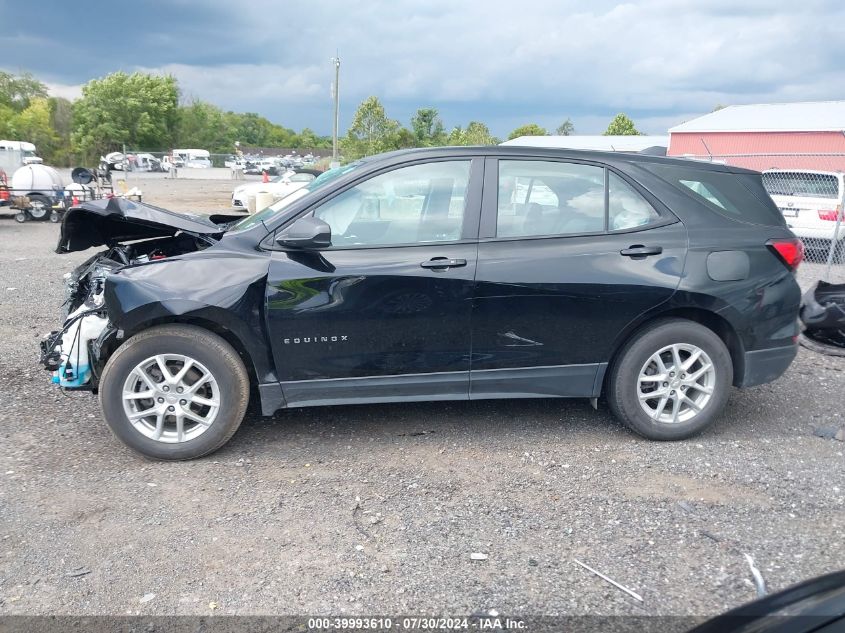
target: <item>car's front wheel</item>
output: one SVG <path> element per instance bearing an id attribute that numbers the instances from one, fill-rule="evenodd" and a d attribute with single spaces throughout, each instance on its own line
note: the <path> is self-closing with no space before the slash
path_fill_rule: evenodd
<path id="1" fill-rule="evenodd" d="M 631 429 L 647 438 L 655 440 L 675 440 L 687 438 L 700 432 L 712 424 L 723 410 L 728 400 L 733 379 L 733 366 L 729 351 L 720 337 L 707 327 L 685 319 L 663 319 L 639 332 L 624 346 L 610 370 L 607 386 L 607 399 L 612 412 Z"/>
<path id="2" fill-rule="evenodd" d="M 106 422 L 116 436 L 132 449 L 148 457 L 167 460 L 184 460 L 200 457 L 218 449 L 228 441 L 240 425 L 249 402 L 249 377 L 240 356 L 224 339 L 204 329 L 187 325 L 164 325 L 151 328 L 134 336 L 116 350 L 104 368 L 99 387 L 101 406 Z"/>

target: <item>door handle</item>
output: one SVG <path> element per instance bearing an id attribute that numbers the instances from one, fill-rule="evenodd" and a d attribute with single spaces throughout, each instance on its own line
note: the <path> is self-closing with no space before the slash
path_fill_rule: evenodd
<path id="1" fill-rule="evenodd" d="M 436 257 L 423 262 L 419 265 L 424 268 L 433 269 L 441 269 L 466 266 L 468 262 L 464 259 L 452 259 L 444 257 Z"/>
<path id="2" fill-rule="evenodd" d="M 624 256 L 637 258 L 638 257 L 643 257 L 662 254 L 663 250 L 662 247 L 658 246 L 652 247 L 641 245 L 632 245 L 631 247 L 621 250 L 620 254 Z"/>

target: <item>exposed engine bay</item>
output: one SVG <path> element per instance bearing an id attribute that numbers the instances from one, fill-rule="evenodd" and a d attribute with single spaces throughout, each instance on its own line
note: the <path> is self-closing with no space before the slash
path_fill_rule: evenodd
<path id="1" fill-rule="evenodd" d="M 53 382 L 65 388 L 97 390 L 100 372 L 111 343 L 123 336 L 109 322 L 104 293 L 107 279 L 121 269 L 149 264 L 156 261 L 201 250 L 215 243 L 233 220 L 230 216 L 207 217 L 189 214 L 178 214 L 150 205 L 117 198 L 86 202 L 65 212 L 56 253 L 79 251 L 98 246 L 107 247 L 64 276 L 65 283 L 64 320 L 62 328 L 47 335 L 41 342 L 41 364 L 53 374 Z"/>
<path id="2" fill-rule="evenodd" d="M 110 275 L 126 267 L 137 266 L 204 249 L 217 241 L 207 235 L 181 232 L 171 237 L 164 237 L 126 244 L 117 243 L 91 257 L 71 272 L 64 275 L 65 287 L 65 300 L 63 304 L 64 323 L 61 329 L 49 333 L 41 342 L 41 363 L 48 370 L 53 372 L 52 382 L 64 388 L 96 390 L 107 344 L 118 332 L 109 322 L 104 295 L 106 281 Z"/>

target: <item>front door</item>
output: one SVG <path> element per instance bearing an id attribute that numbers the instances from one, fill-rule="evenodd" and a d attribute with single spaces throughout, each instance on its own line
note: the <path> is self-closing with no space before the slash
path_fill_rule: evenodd
<path id="1" fill-rule="evenodd" d="M 382 172 L 337 193 L 308 212 L 332 227 L 332 247 L 318 251 L 280 251 L 272 253 L 267 290 L 267 315 L 274 357 L 287 405 L 468 397 L 471 305 L 477 258 L 477 237 L 482 161 L 469 159 L 417 163 Z"/>
<path id="2" fill-rule="evenodd" d="M 553 396 L 597 396 L 604 371 L 620 335 L 639 316 L 670 298 L 681 281 L 687 240 L 685 227 L 665 210 L 658 211 L 632 183 L 603 165 L 549 160 L 490 160 L 487 169 L 473 324 L 473 354 L 470 397 Z"/>

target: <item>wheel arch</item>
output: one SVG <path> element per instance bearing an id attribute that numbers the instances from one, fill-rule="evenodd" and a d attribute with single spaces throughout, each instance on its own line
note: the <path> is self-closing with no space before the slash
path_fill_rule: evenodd
<path id="1" fill-rule="evenodd" d="M 652 325 L 655 321 L 672 318 L 689 320 L 704 326 L 712 331 L 725 343 L 731 358 L 733 369 L 733 386 L 739 386 L 745 373 L 745 349 L 743 343 L 732 324 L 725 318 L 715 312 L 700 307 L 676 307 L 656 313 L 652 313 L 625 331 L 618 341 L 607 367 L 612 367 L 619 357 L 626 344 L 636 335 L 644 329 Z M 606 371 L 604 378 L 602 392 L 606 388 L 606 384 L 611 371 Z"/>
<path id="2" fill-rule="evenodd" d="M 195 315 L 169 315 L 154 318 L 137 325 L 130 331 L 125 331 L 123 340 L 109 351 L 109 356 L 125 341 L 135 334 L 155 326 L 175 324 L 189 325 L 201 328 L 216 334 L 232 346 L 243 362 L 249 377 L 251 388 L 256 388 L 259 383 L 256 365 L 246 346 L 237 333 L 218 322 Z"/>

